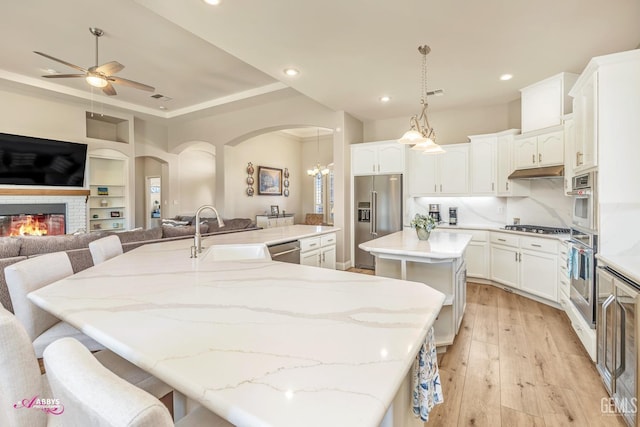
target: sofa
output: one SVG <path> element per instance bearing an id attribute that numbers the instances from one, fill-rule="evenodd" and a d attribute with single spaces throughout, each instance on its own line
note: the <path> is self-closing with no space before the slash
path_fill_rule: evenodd
<path id="1" fill-rule="evenodd" d="M 163 220 L 162 226 L 146 230 L 138 229 L 120 232 L 102 231 L 88 233 L 54 236 L 24 236 L 0 237 L 0 304 L 13 313 L 13 309 L 6 282 L 4 272 L 5 267 L 28 258 L 47 253 L 63 251 L 68 254 L 75 274 L 94 265 L 88 246 L 90 242 L 115 233 L 120 239 L 125 252 L 146 244 L 179 239 L 187 239 L 193 237 L 195 233 L 195 225 L 193 225 L 193 217 L 185 216 L 179 216 L 174 218 Z M 242 218 L 224 219 L 225 227 L 218 227 L 217 219 L 203 218 L 201 222 L 200 231 L 203 236 L 253 230 L 258 229 L 250 219 Z"/>

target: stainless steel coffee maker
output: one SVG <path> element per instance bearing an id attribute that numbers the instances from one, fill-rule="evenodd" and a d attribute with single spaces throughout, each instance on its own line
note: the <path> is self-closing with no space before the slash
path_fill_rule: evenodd
<path id="1" fill-rule="evenodd" d="M 429 204 L 429 216 L 431 216 L 437 223 L 441 223 L 440 204 Z"/>

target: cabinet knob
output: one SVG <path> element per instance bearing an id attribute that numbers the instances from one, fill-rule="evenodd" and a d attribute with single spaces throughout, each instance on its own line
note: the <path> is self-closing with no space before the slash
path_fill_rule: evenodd
<path id="1" fill-rule="evenodd" d="M 535 164 L 535 154 L 532 154 L 532 163 Z"/>
<path id="2" fill-rule="evenodd" d="M 506 191 L 509 191 L 509 183 L 507 180 L 506 185 Z"/>
<path id="3" fill-rule="evenodd" d="M 541 164 L 542 160 L 542 153 L 540 153 L 538 155 L 539 161 Z"/>

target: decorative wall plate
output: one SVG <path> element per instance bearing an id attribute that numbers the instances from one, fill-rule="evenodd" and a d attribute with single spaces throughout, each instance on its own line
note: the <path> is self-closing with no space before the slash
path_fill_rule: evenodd
<path id="1" fill-rule="evenodd" d="M 287 179 L 285 179 L 283 183 L 284 187 L 287 188 L 289 187 L 289 180 Z"/>
<path id="2" fill-rule="evenodd" d="M 249 162 L 247 168 L 247 170 L 246 168 L 248 174 L 251 175 L 254 173 L 254 168 L 251 162 Z"/>
<path id="3" fill-rule="evenodd" d="M 289 195 L 289 189 L 287 188 L 285 188 L 283 192 L 285 197 L 288 197 Z"/>
<path id="4" fill-rule="evenodd" d="M 248 196 L 252 196 L 254 195 L 254 191 L 253 187 L 248 187 L 246 191 L 246 192 Z"/>
<path id="5" fill-rule="evenodd" d="M 252 176 L 248 176 L 250 177 L 247 177 L 246 181 L 248 185 L 253 185 L 254 183 L 254 178 Z"/>
<path id="6" fill-rule="evenodd" d="M 283 174 L 284 178 L 289 178 L 289 173 L 288 168 L 285 168 Z"/>

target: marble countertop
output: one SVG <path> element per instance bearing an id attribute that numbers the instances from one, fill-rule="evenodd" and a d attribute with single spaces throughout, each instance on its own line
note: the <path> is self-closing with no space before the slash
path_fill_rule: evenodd
<path id="1" fill-rule="evenodd" d="M 381 254 L 416 257 L 430 259 L 447 259 L 460 258 L 463 254 L 472 237 L 470 234 L 450 233 L 443 231 L 436 233 L 431 233 L 430 238 L 426 241 L 419 240 L 414 229 L 404 229 L 404 230 L 362 243 L 358 247 L 373 254 Z"/>
<path id="2" fill-rule="evenodd" d="M 380 277 L 263 260 L 212 262 L 205 258 L 189 259 L 190 239 L 145 245 L 29 294 L 33 302 L 76 327 L 109 348 L 235 424 L 257 426 L 378 426 L 412 364 L 419 348 L 445 300 L 443 294 L 423 284 Z M 259 231 L 290 235 L 283 227 Z M 265 243 L 283 238 L 269 233 Z M 204 241 L 210 242 L 227 236 L 215 236 Z"/>
<path id="3" fill-rule="evenodd" d="M 612 255 L 600 253 L 596 255 L 596 258 L 620 273 L 639 284 L 640 284 L 640 255 Z"/>
<path id="4" fill-rule="evenodd" d="M 274 227 L 242 232 L 221 234 L 211 236 L 203 238 L 203 245 L 212 244 L 242 244 L 263 243 L 269 246 L 280 243 L 323 234 L 335 232 L 341 229 L 333 226 L 321 226 L 297 224 L 297 225 Z"/>

